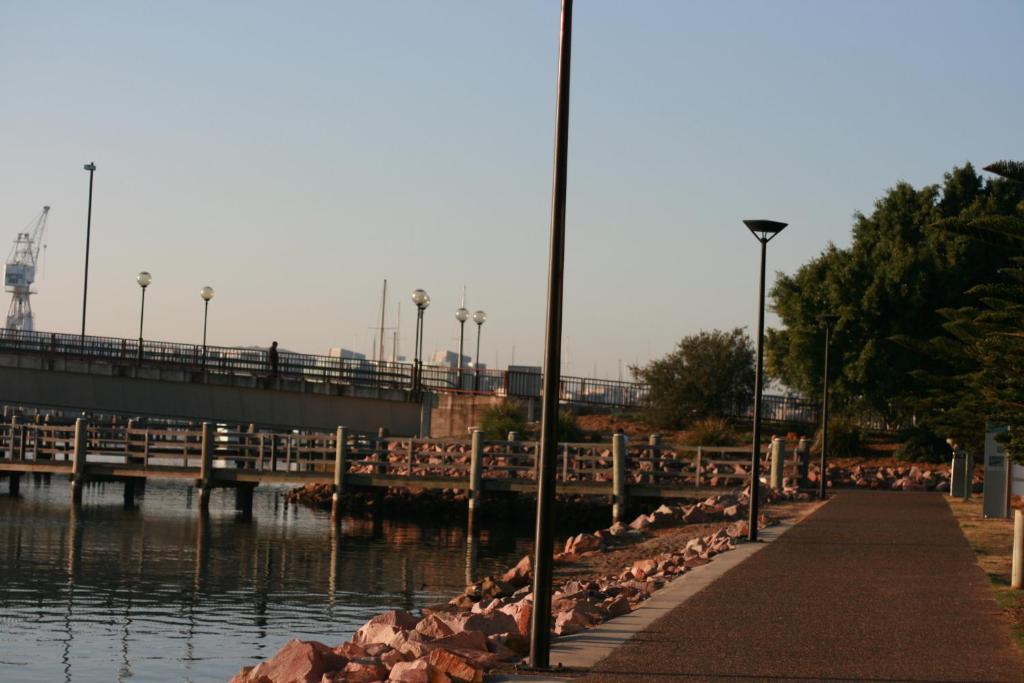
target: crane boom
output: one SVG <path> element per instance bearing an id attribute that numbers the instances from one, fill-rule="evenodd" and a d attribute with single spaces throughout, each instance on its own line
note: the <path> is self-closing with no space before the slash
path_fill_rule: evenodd
<path id="1" fill-rule="evenodd" d="M 6 329 L 32 331 L 34 327 L 34 320 L 30 301 L 31 287 L 35 279 L 35 272 L 40 249 L 44 240 L 47 220 L 50 207 L 45 205 L 40 215 L 28 224 L 25 231 L 18 233 L 6 264 L 4 281 L 5 289 L 13 295 L 5 324 Z"/>

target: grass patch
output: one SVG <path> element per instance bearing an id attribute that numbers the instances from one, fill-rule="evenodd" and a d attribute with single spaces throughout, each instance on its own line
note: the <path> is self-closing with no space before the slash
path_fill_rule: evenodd
<path id="1" fill-rule="evenodd" d="M 1010 589 L 1013 534 L 1013 519 L 984 519 L 982 515 L 982 503 L 980 497 L 966 501 L 944 496 L 958 522 L 963 533 L 974 552 L 978 563 L 989 578 L 997 604 L 1008 616 L 1012 624 L 1011 635 L 1019 648 L 1024 652 L 1024 590 Z"/>

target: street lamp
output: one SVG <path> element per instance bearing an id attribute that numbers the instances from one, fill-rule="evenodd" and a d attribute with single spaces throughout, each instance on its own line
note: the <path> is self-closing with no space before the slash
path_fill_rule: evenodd
<path id="1" fill-rule="evenodd" d="M 138 274 L 136 279 L 141 289 L 140 325 L 138 347 L 138 358 L 141 362 L 143 354 L 143 327 L 144 317 L 145 295 L 147 287 L 152 283 L 152 275 L 148 271 L 143 271 Z"/>
<path id="2" fill-rule="evenodd" d="M 91 228 L 91 214 L 93 191 L 93 182 L 96 166 L 94 162 L 90 162 L 82 167 L 90 173 L 87 218 L 87 229 L 85 251 L 85 260 L 81 332 L 81 340 L 84 348 L 84 340 L 86 325 L 86 312 L 88 281 L 89 259 Z"/>
<path id="3" fill-rule="evenodd" d="M 565 246 L 565 228 L 570 88 L 571 38 L 572 34 L 572 0 L 562 0 L 556 99 L 553 183 L 543 376 L 541 425 L 537 469 L 537 506 L 533 582 L 534 605 L 531 620 L 530 645 L 530 665 L 538 669 L 548 669 L 550 656 L 551 596 L 553 569 L 555 474 L 557 455 L 558 396 L 559 392 Z"/>
<path id="4" fill-rule="evenodd" d="M 203 371 L 205 374 L 207 361 L 207 332 L 208 306 L 210 301 L 214 295 L 214 289 L 209 286 L 203 286 L 200 291 L 201 298 L 204 300 L 204 313 L 203 336 L 203 360 L 202 365 Z"/>
<path id="5" fill-rule="evenodd" d="M 758 313 L 757 353 L 756 360 L 751 482 L 750 488 L 748 541 L 757 542 L 758 528 L 758 517 L 760 462 L 761 412 L 763 363 L 765 283 L 766 245 L 786 227 L 786 223 L 767 220 L 743 220 L 745 225 L 761 244 L 760 278 Z"/>
<path id="6" fill-rule="evenodd" d="M 475 374 L 474 385 L 474 391 L 479 391 L 479 381 L 480 377 L 479 372 L 480 342 L 481 332 L 483 323 L 486 321 L 486 314 L 483 310 L 478 310 L 473 313 L 472 319 L 477 325 L 478 332 L 477 336 L 476 353 L 474 365 Z"/>
<path id="7" fill-rule="evenodd" d="M 457 365 L 458 369 L 457 375 L 458 379 L 458 388 L 462 391 L 463 385 L 463 361 L 464 339 L 464 327 L 465 323 L 469 317 L 469 312 L 463 305 L 455 311 L 455 317 L 460 325 L 460 340 L 459 353 Z"/>
<path id="8" fill-rule="evenodd" d="M 419 393 L 422 381 L 422 349 L 423 327 L 424 312 L 431 302 L 430 298 L 426 291 L 422 289 L 415 289 L 412 293 L 411 297 L 413 302 L 417 308 L 417 318 L 416 335 L 414 345 L 414 371 L 413 386 L 414 392 Z"/>
<path id="9" fill-rule="evenodd" d="M 819 499 L 825 500 L 826 494 L 826 466 L 828 443 L 829 406 L 829 370 L 830 342 L 832 329 L 839 320 L 839 316 L 835 314 L 821 314 L 816 318 L 825 328 L 825 335 L 823 395 L 822 420 L 822 440 L 820 458 L 819 485 Z"/>

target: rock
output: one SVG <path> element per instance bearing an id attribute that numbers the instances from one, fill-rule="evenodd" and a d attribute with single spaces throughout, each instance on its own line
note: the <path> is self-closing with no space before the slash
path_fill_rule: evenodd
<path id="1" fill-rule="evenodd" d="M 582 533 L 566 541 L 564 553 L 581 554 L 587 552 L 599 550 L 601 547 L 601 540 L 592 534 Z"/>
<path id="2" fill-rule="evenodd" d="M 614 618 L 629 613 L 631 609 L 630 603 L 626 597 L 621 595 L 612 598 L 604 603 L 603 607 L 609 618 Z"/>
<path id="3" fill-rule="evenodd" d="M 628 532 L 629 528 L 620 522 L 615 522 L 608 530 L 610 534 L 614 537 L 619 537 L 624 535 Z"/>
<path id="4" fill-rule="evenodd" d="M 490 599 L 507 596 L 512 594 L 516 587 L 510 583 L 493 577 L 487 577 L 481 582 L 480 593 L 481 599 Z"/>
<path id="5" fill-rule="evenodd" d="M 528 637 L 515 633 L 506 633 L 504 634 L 499 634 L 488 637 L 488 648 L 491 652 L 495 652 L 494 646 L 499 645 L 509 649 L 518 655 L 524 657 L 528 655 L 530 647 Z"/>
<path id="6" fill-rule="evenodd" d="M 707 521 L 707 515 L 698 506 L 687 506 L 683 512 L 682 520 L 687 524 L 695 524 Z"/>
<path id="7" fill-rule="evenodd" d="M 454 615 L 437 615 L 457 634 L 467 631 L 480 631 L 484 636 L 518 630 L 518 625 L 513 617 L 501 611 L 495 611 L 488 614 L 479 614 L 465 613 Z"/>
<path id="8" fill-rule="evenodd" d="M 499 611 L 509 615 L 514 619 L 516 626 L 515 632 L 523 636 L 528 636 L 530 632 L 531 622 L 533 607 L 532 603 L 524 599 L 512 604 L 501 607 Z"/>
<path id="9" fill-rule="evenodd" d="M 396 649 L 392 649 L 380 656 L 380 663 L 386 668 L 390 670 L 398 663 L 403 662 L 408 660 L 408 655 L 404 652 Z"/>
<path id="10" fill-rule="evenodd" d="M 455 633 L 451 627 L 436 615 L 429 615 L 418 622 L 415 627 L 415 631 L 425 636 L 429 639 L 435 639 L 445 637 Z"/>
<path id="11" fill-rule="evenodd" d="M 475 663 L 452 652 L 442 649 L 435 649 L 428 654 L 427 662 L 438 671 L 444 673 L 453 681 L 460 683 L 483 683 L 484 678 L 482 668 Z"/>
<path id="12" fill-rule="evenodd" d="M 641 515 L 628 525 L 632 530 L 642 531 L 648 528 L 651 524 L 651 519 L 646 515 Z"/>
<path id="13" fill-rule="evenodd" d="M 530 583 L 532 575 L 532 559 L 530 555 L 526 555 L 512 568 L 501 577 L 501 579 L 517 587 L 528 585 Z"/>
<path id="14" fill-rule="evenodd" d="M 629 571 L 633 576 L 635 578 L 641 580 L 651 575 L 656 571 L 657 565 L 656 561 L 649 559 L 641 560 L 634 563 Z"/>
<path id="15" fill-rule="evenodd" d="M 357 631 L 352 641 L 358 644 L 375 643 L 387 643 L 398 632 L 404 629 L 414 629 L 418 621 L 412 614 L 399 610 L 392 610 L 376 616 L 371 619 Z"/>
<path id="16" fill-rule="evenodd" d="M 239 673 L 232 681 L 239 683 L 260 683 L 267 680 L 277 683 L 319 683 L 325 673 L 342 669 L 349 662 L 348 658 L 322 643 L 311 641 L 290 640 L 286 643 L 272 658 Z"/>
<path id="17" fill-rule="evenodd" d="M 387 680 L 402 683 L 447 683 L 450 679 L 433 668 L 426 659 L 418 659 L 413 661 L 396 664 L 391 671 Z"/>
<path id="18" fill-rule="evenodd" d="M 344 668 L 345 679 L 346 683 L 371 683 L 375 681 L 385 680 L 389 675 L 387 670 L 379 661 L 367 658 L 363 658 L 348 663 Z"/>
<path id="19" fill-rule="evenodd" d="M 433 649 L 440 648 L 463 651 L 476 651 L 487 652 L 487 634 L 477 630 L 460 632 L 424 644 L 424 651 L 428 652 Z"/>

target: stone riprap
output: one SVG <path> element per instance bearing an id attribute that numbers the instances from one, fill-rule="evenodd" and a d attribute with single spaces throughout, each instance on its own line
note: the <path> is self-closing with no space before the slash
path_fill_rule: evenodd
<path id="1" fill-rule="evenodd" d="M 384 680 L 422 683 L 466 683 L 482 681 L 485 672 L 499 666 L 514 666 L 527 654 L 533 606 L 531 556 L 526 556 L 501 576 L 487 576 L 447 603 L 423 608 L 419 617 L 397 609 L 376 616 L 361 627 L 350 641 L 334 647 L 313 641 L 289 641 L 274 657 L 254 667 L 244 667 L 230 683 L 328 683 Z M 662 505 L 651 513 L 639 515 L 628 525 L 620 524 L 567 539 L 563 551 L 556 555 L 556 562 L 568 562 L 639 542 L 652 535 L 655 528 L 719 522 L 727 525 L 712 533 L 686 541 L 671 552 L 630 562 L 618 574 L 560 582 L 552 594 L 551 630 L 555 636 L 573 634 L 631 611 L 669 581 L 733 548 L 747 536 L 747 494 L 742 492 L 710 497 L 696 504 L 672 506 Z M 771 494 L 776 499 L 796 497 L 795 491 Z M 761 525 L 770 524 L 769 518 L 762 514 Z"/>

